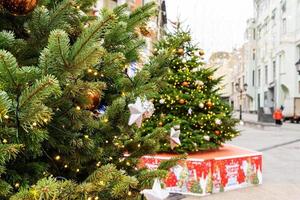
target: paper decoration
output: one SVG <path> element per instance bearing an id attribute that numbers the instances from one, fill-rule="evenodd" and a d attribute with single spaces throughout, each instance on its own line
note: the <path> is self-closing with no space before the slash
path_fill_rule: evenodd
<path id="1" fill-rule="evenodd" d="M 129 104 L 128 106 L 131 114 L 129 120 L 128 125 L 133 125 L 135 122 L 139 129 L 140 128 L 143 120 L 143 118 L 150 118 L 153 114 L 155 109 L 153 103 L 147 100 L 146 100 L 142 102 L 139 96 L 136 100 L 137 101 L 133 104 Z"/>
<path id="2" fill-rule="evenodd" d="M 161 183 L 159 179 L 157 177 L 154 181 L 154 183 L 152 189 L 146 189 L 141 192 L 146 198 L 148 200 L 164 200 L 169 196 L 169 192 L 168 191 L 161 188 Z"/>
<path id="3" fill-rule="evenodd" d="M 180 137 L 179 139 L 181 133 L 180 128 L 180 126 L 178 125 L 173 127 L 172 127 L 170 131 L 170 141 L 171 149 L 173 149 L 179 145 L 181 145 Z"/>

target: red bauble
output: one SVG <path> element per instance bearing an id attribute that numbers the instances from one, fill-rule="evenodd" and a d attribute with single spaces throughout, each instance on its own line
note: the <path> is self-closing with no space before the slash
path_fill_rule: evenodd
<path id="1" fill-rule="evenodd" d="M 35 7 L 37 6 L 38 0 L 1 0 L 1 4 L 7 11 L 13 15 L 25 15 L 29 13 L 34 10 Z"/>
<path id="2" fill-rule="evenodd" d="M 220 135 L 222 133 L 218 130 L 216 130 L 215 133 L 216 135 Z"/>
<path id="3" fill-rule="evenodd" d="M 100 103 L 100 93 L 98 92 L 92 91 L 88 91 L 87 96 L 87 97 L 89 101 L 89 105 L 88 103 L 87 109 L 91 110 L 95 110 Z"/>

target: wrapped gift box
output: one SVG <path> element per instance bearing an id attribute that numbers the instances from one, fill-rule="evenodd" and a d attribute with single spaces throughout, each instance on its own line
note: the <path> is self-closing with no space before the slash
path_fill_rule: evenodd
<path id="1" fill-rule="evenodd" d="M 225 145 L 218 150 L 205 152 L 193 153 L 188 155 L 187 159 L 179 161 L 176 166 L 170 169 L 168 174 L 164 182 L 165 188 L 172 192 L 184 194 L 204 196 L 213 193 L 221 192 L 260 184 L 262 183 L 262 154 L 258 152 L 231 145 Z M 149 155 L 141 157 L 140 167 L 145 167 L 151 170 L 155 170 L 163 160 L 167 160 L 177 156 L 176 154 L 171 154 L 161 153 L 163 154 Z"/>

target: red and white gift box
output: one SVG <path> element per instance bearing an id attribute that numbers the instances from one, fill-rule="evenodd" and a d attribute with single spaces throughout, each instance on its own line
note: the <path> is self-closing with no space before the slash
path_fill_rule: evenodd
<path id="1" fill-rule="evenodd" d="M 176 166 L 170 169 L 168 174 L 164 182 L 165 188 L 171 192 L 185 194 L 204 196 L 208 194 L 220 192 L 256 185 L 262 183 L 262 153 L 230 145 L 225 145 L 218 150 L 205 152 L 193 153 L 188 155 L 187 159 L 179 161 Z M 177 156 L 174 154 L 161 153 L 161 154 L 142 156 L 140 163 L 140 167 L 145 167 L 151 170 L 155 170 L 159 165 L 161 161 L 170 159 Z"/>

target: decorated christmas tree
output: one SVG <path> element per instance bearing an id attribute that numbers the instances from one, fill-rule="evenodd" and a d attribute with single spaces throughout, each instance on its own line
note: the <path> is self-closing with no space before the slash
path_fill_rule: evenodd
<path id="1" fill-rule="evenodd" d="M 134 77 L 129 74 L 128 69 L 131 62 L 139 60 L 138 52 L 144 44 L 137 31 L 141 27 L 145 27 L 147 21 L 154 13 L 155 4 L 148 4 L 128 14 L 127 5 L 117 7 L 114 11 L 103 10 L 99 17 L 85 15 L 94 1 L 74 1 L 70 0 L 36 1 L 23 1 L 1 1 L 0 12 L 0 82 L 1 90 L 0 97 L 1 141 L 0 148 L 1 198 L 7 198 L 15 192 L 19 192 L 10 199 L 88 199 L 92 198 L 107 199 L 131 199 L 138 197 L 141 188 L 152 183 L 153 178 L 165 175 L 165 171 L 161 170 L 153 172 L 136 168 L 140 156 L 159 150 L 158 140 L 160 135 L 155 134 L 151 137 L 139 134 L 136 129 L 128 125 L 129 112 L 128 104 L 133 102 L 139 96 L 143 97 L 146 91 L 151 96 L 157 87 L 149 81 L 150 76 L 148 71 L 137 72 Z"/>
<path id="2" fill-rule="evenodd" d="M 225 141 L 230 140 L 239 134 L 235 127 L 237 121 L 232 118 L 230 106 L 220 97 L 221 78 L 214 78 L 215 67 L 206 66 L 203 60 L 204 52 L 192 43 L 189 32 L 181 31 L 178 27 L 176 32 L 168 35 L 161 41 L 157 45 L 155 54 L 152 58 L 150 64 L 145 69 L 151 73 L 152 81 L 157 83 L 160 88 L 153 99 L 155 110 L 153 116 L 145 121 L 140 131 L 142 135 L 148 135 L 159 130 L 165 134 L 165 136 L 161 143 L 160 151 L 167 152 L 176 152 L 180 153 L 187 152 L 194 152 L 202 150 L 216 149 L 222 145 Z"/>

